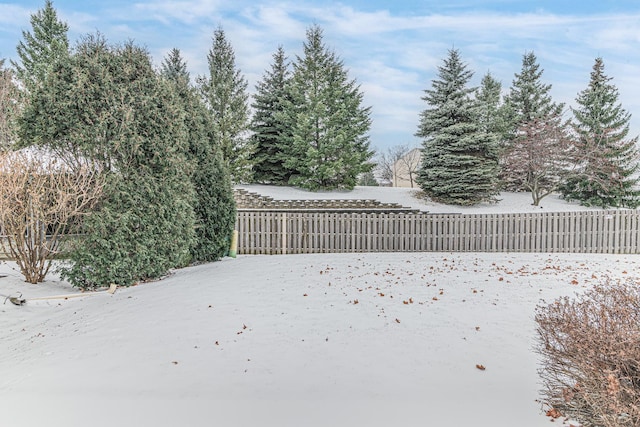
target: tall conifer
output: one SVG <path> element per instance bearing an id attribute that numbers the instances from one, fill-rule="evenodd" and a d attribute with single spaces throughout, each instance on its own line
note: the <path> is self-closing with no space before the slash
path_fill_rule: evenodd
<path id="1" fill-rule="evenodd" d="M 271 69 L 265 73 L 261 81 L 257 83 L 253 105 L 254 113 L 250 129 L 254 132 L 253 137 L 256 152 L 253 157 L 254 167 L 254 180 L 261 183 L 280 184 L 287 184 L 292 172 L 284 166 L 283 144 L 286 144 L 286 136 L 289 131 L 283 118 L 287 96 L 287 86 L 290 76 L 289 65 L 283 48 L 280 46 L 274 54 Z"/>
<path id="2" fill-rule="evenodd" d="M 542 78 L 544 70 L 540 68 L 536 55 L 532 52 L 527 52 L 523 55 L 521 73 L 516 73 L 509 92 L 505 98 L 506 111 L 508 115 L 507 122 L 506 139 L 500 154 L 505 155 L 515 140 L 526 140 L 530 136 L 520 134 L 523 129 L 534 129 L 539 127 L 539 120 L 548 117 L 560 117 L 564 108 L 564 103 L 555 103 L 550 94 L 552 85 L 543 83 Z M 501 160 L 502 169 L 506 172 L 501 175 L 505 189 L 515 191 L 526 191 L 534 184 L 526 180 L 526 176 L 536 174 L 532 171 L 525 175 L 525 180 L 513 180 L 506 171 L 512 168 L 504 162 L 508 161 L 504 156 Z M 537 138 L 531 134 L 531 139 Z"/>
<path id="3" fill-rule="evenodd" d="M 438 69 L 438 78 L 432 81 L 432 88 L 425 90 L 425 95 L 422 99 L 427 102 L 428 108 L 421 113 L 419 127 L 416 136 L 423 138 L 422 162 L 417 181 L 428 197 L 436 201 L 450 204 L 469 205 L 487 201 L 494 201 L 498 190 L 498 162 L 497 139 L 495 135 L 482 129 L 479 120 L 480 114 L 478 104 L 472 99 L 475 89 L 467 86 L 473 74 L 462 61 L 458 50 L 452 49 L 442 65 Z"/>
<path id="4" fill-rule="evenodd" d="M 372 170 L 373 165 L 370 161 L 373 155 L 369 145 L 370 107 L 363 107 L 363 94 L 355 80 L 350 79 L 342 61 L 324 45 L 322 28 L 314 24 L 307 31 L 307 41 L 303 44 L 304 54 L 297 57 L 293 65 L 293 73 L 288 87 L 290 99 L 285 102 L 284 119 L 291 132 L 283 146 L 285 158 L 284 166 L 295 172 L 290 181 L 294 185 L 314 190 L 321 189 L 352 188 L 356 185 L 359 174 Z"/>
<path id="5" fill-rule="evenodd" d="M 249 128 L 249 110 L 248 103 L 247 82 L 240 70 L 236 68 L 235 53 L 222 28 L 217 28 L 214 33 L 213 43 L 207 57 L 209 69 L 208 76 L 199 76 L 197 82 L 204 100 L 212 116 L 215 142 L 220 146 L 223 156 L 234 182 L 248 182 L 251 178 L 251 157 L 253 153 L 253 148 L 247 135 Z"/>
<path id="6" fill-rule="evenodd" d="M 577 136 L 575 157 L 576 169 L 562 189 L 564 197 L 571 200 L 577 200 L 582 204 L 588 206 L 637 208 L 640 204 L 640 192 L 638 188 L 638 162 L 640 158 L 637 146 L 638 136 L 629 138 L 629 124 L 631 115 L 623 109 L 619 101 L 618 89 L 611 82 L 612 78 L 605 75 L 603 59 L 599 57 L 595 60 L 589 83 L 587 88 L 579 93 L 576 99 L 577 108 L 572 108 L 574 119 L 571 125 Z"/>
<path id="7" fill-rule="evenodd" d="M 11 61 L 17 77 L 28 91 L 33 91 L 35 87 L 43 83 L 48 72 L 56 61 L 69 55 L 68 25 L 58 19 L 57 13 L 51 0 L 46 0 L 44 7 L 31 16 L 30 21 L 33 32 L 22 30 L 23 40 L 17 44 L 18 62 Z"/>
<path id="8" fill-rule="evenodd" d="M 186 63 L 182 58 L 179 49 L 172 49 L 164 60 L 161 67 L 161 75 L 171 83 L 185 112 L 184 121 L 187 132 L 188 146 L 188 159 L 191 164 L 191 179 L 196 195 L 193 205 L 195 216 L 195 241 L 191 252 L 193 261 L 212 261 L 221 258 L 229 248 L 230 238 L 235 222 L 235 204 L 229 172 L 223 161 L 220 150 L 215 142 L 211 117 L 202 100 L 191 85 Z"/>

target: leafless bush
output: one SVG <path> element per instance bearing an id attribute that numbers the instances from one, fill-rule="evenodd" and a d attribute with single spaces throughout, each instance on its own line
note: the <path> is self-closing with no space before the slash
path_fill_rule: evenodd
<path id="1" fill-rule="evenodd" d="M 640 425 L 640 287 L 637 283 L 615 284 L 609 281 L 574 299 L 562 298 L 547 306 L 539 306 L 535 314 L 539 341 L 537 350 L 543 359 L 540 374 L 544 388 L 542 392 L 544 402 L 564 415 L 582 422 L 584 426 L 598 426 L 611 427 Z"/>
<path id="2" fill-rule="evenodd" d="M 11 152 L 0 156 L 0 224 L 3 236 L 0 243 L 4 252 L 15 259 L 26 281 L 30 283 L 37 283 L 43 281 L 50 268 L 52 261 L 59 253 L 61 241 L 83 215 L 87 213 L 99 198 L 104 183 L 96 169 L 84 166 L 71 170 L 62 163 L 49 156 L 40 153 L 20 152 Z"/>

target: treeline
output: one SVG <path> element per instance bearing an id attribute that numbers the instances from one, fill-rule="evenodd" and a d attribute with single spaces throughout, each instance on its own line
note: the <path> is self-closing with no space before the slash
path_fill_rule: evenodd
<path id="1" fill-rule="evenodd" d="M 482 79 L 480 87 L 468 86 L 473 73 L 463 61 L 458 50 L 450 50 L 430 88 L 425 90 L 423 98 L 428 107 L 421 113 L 417 136 L 423 139 L 421 163 L 416 164 L 417 183 L 432 200 L 449 204 L 469 205 L 494 201 L 501 190 L 532 192 L 533 205 L 538 205 L 541 199 L 554 192 L 560 192 L 565 199 L 577 201 L 586 206 L 636 208 L 640 203 L 638 184 L 639 156 L 636 137 L 629 138 L 630 115 L 620 106 L 618 91 L 604 71 L 603 58 L 596 58 L 588 85 L 576 98 L 577 107 L 569 109 L 572 117 L 567 118 L 564 104 L 554 102 L 550 94 L 551 85 L 543 83 L 541 69 L 533 52 L 524 53 L 521 72 L 516 73 L 510 91 L 503 97 L 501 83 L 487 73 Z"/>
<path id="2" fill-rule="evenodd" d="M 311 190 L 353 188 L 360 179 L 371 180 L 374 165 L 369 136 L 371 107 L 363 106 L 363 93 L 338 56 L 324 45 L 322 28 L 314 24 L 307 29 L 302 54 L 290 61 L 280 46 L 250 100 L 247 81 L 235 64 L 235 53 L 222 28 L 214 30 L 206 74 L 192 79 L 179 49 L 172 49 L 156 69 L 148 51 L 132 42 L 112 45 L 100 33 L 84 36 L 70 48 L 67 24 L 60 21 L 51 1 L 45 0 L 45 6 L 31 17 L 31 31 L 25 31 L 17 47 L 18 59 L 9 66 L 0 61 L 0 145 L 5 152 L 35 149 L 65 164 L 64 170 L 95 178 L 99 192 L 79 192 L 100 195 L 87 212 L 77 211 L 63 228 L 80 234 L 68 250 L 69 261 L 60 272 L 76 286 L 90 288 L 114 284 L 125 285 L 161 276 L 171 268 L 218 259 L 227 251 L 235 218 L 232 184 L 253 182 L 297 186 Z M 636 138 L 628 138 L 630 116 L 619 106 L 617 89 L 605 74 L 602 59 L 596 59 L 589 85 L 578 97 L 571 121 L 564 118 L 564 105 L 553 103 L 534 54 L 528 52 L 507 96 L 501 96 L 501 84 L 488 73 L 478 88 L 468 86 L 473 75 L 456 50 L 451 50 L 423 98 L 428 107 L 420 114 L 417 134 L 423 141 L 421 160 L 415 170 L 416 180 L 427 196 L 439 202 L 467 205 L 495 200 L 500 190 L 531 191 L 535 205 L 550 192 L 561 191 L 564 197 L 592 206 L 638 206 Z M 0 215 L 11 214 L 11 201 L 0 197 Z M 40 197 L 44 206 L 56 197 Z M 48 248 L 42 256 L 55 256 Z M 44 216 L 32 223 L 46 223 Z M 71 200 L 73 189 L 64 190 Z"/>
<path id="3" fill-rule="evenodd" d="M 290 63 L 281 47 L 274 54 L 272 67 L 265 74 L 250 105 L 246 80 L 236 65 L 234 51 L 222 28 L 215 29 L 208 57 L 208 72 L 192 80 L 179 49 L 172 49 L 156 69 L 148 51 L 132 42 L 112 45 L 100 33 L 84 36 L 70 48 L 67 24 L 59 20 L 51 0 L 46 1 L 44 7 L 31 17 L 31 31 L 25 31 L 17 47 L 18 59 L 11 67 L 0 66 L 0 140 L 4 153 L 27 149 L 60 164 L 65 173 L 86 174 L 87 167 L 93 170 L 100 200 L 82 205 L 92 208 L 86 212 L 74 211 L 75 217 L 62 227 L 79 236 L 67 245 L 69 261 L 61 270 L 62 276 L 81 288 L 94 288 L 111 284 L 126 285 L 161 276 L 171 269 L 192 263 L 219 259 L 228 250 L 235 217 L 232 183 L 249 182 L 289 184 L 311 189 L 354 188 L 359 174 L 372 170 L 372 152 L 369 146 L 370 108 L 361 106 L 363 95 L 355 80 L 350 79 L 340 59 L 324 45 L 322 29 L 314 24 L 307 31 L 303 54 Z M 30 213 L 30 224 L 49 224 L 61 219 Z M 52 189 L 42 188 L 37 201 L 44 211 Z M 13 171 L 18 158 L 29 163 L 29 156 L 14 156 L 2 164 Z M 11 200 L 0 199 L 0 213 L 11 215 Z M 36 257 L 54 257 L 53 247 L 45 247 Z M 31 281 L 44 280 L 44 273 L 31 274 Z M 64 193 L 72 199 L 77 189 L 65 188 Z M 30 190 L 29 200 L 24 205 L 35 205 L 34 193 Z M 44 170 L 40 162 L 35 169 Z"/>

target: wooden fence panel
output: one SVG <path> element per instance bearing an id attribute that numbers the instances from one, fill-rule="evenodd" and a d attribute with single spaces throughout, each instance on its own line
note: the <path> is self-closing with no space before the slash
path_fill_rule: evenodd
<path id="1" fill-rule="evenodd" d="M 485 214 L 374 213 L 306 212 L 274 212 L 262 210 L 238 210 L 236 226 L 239 233 L 238 244 L 238 254 L 279 254 L 292 253 L 422 251 L 533 252 L 632 253 L 640 252 L 640 215 L 638 210 L 582 211 L 576 212 Z"/>

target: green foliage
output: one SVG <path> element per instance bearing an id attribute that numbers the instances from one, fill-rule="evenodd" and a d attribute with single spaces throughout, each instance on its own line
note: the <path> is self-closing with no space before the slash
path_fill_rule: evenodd
<path id="1" fill-rule="evenodd" d="M 524 123 L 547 116 L 561 114 L 565 104 L 557 104 L 553 102 L 549 93 L 552 87 L 552 84 L 543 84 L 541 78 L 544 70 L 541 70 L 534 52 L 526 52 L 523 56 L 521 73 L 516 73 L 509 94 L 505 97 L 505 101 L 509 108 L 511 129 L 515 132 L 518 127 Z"/>
<path id="2" fill-rule="evenodd" d="M 197 83 L 212 117 L 214 138 L 221 150 L 223 158 L 230 172 L 234 182 L 249 182 L 251 178 L 251 157 L 255 149 L 246 135 L 249 128 L 249 113 L 247 87 L 247 82 L 235 65 L 235 53 L 222 28 L 218 28 L 214 33 L 213 44 L 208 54 L 209 76 L 198 76 Z"/>
<path id="3" fill-rule="evenodd" d="M 285 157 L 284 166 L 294 171 L 289 183 L 312 190 L 342 188 L 350 189 L 356 185 L 358 174 L 372 170 L 373 165 L 370 161 L 374 153 L 370 148 L 368 133 L 370 126 L 370 107 L 362 108 L 363 94 L 354 80 L 350 80 L 342 62 L 323 44 L 321 28 L 314 25 L 307 30 L 307 40 L 304 44 L 304 57 L 298 57 L 293 65 L 294 70 L 288 86 L 288 90 L 290 99 L 286 100 L 283 118 L 292 133 L 286 136 L 282 149 Z"/>
<path id="4" fill-rule="evenodd" d="M 229 248 L 230 236 L 235 224 L 236 214 L 232 187 L 229 174 L 213 138 L 211 117 L 200 97 L 190 85 L 186 64 L 181 58 L 179 50 L 173 49 L 162 63 L 161 75 L 171 83 L 185 112 L 185 126 L 187 130 L 189 146 L 188 157 L 193 169 L 191 181 L 196 193 L 194 208 L 196 228 L 196 238 L 191 252 L 193 261 L 212 261 L 221 258 Z"/>
<path id="5" fill-rule="evenodd" d="M 190 84 L 190 76 L 188 71 L 186 62 L 182 58 L 180 50 L 176 48 L 173 48 L 162 62 L 160 73 L 163 77 L 174 84 L 180 96 L 184 96 L 192 90 Z"/>
<path id="6" fill-rule="evenodd" d="M 67 24 L 58 20 L 57 13 L 54 8 L 51 0 L 46 0 L 43 9 L 38 10 L 36 14 L 31 15 L 30 21 L 33 32 L 22 31 L 23 40 L 17 46 L 17 51 L 20 61 L 12 63 L 16 71 L 17 78 L 21 81 L 28 91 L 32 91 L 44 82 L 46 76 L 55 62 L 64 58 L 69 55 L 69 44 L 67 36 L 68 28 Z"/>
<path id="7" fill-rule="evenodd" d="M 573 109 L 574 119 L 572 126 L 577 136 L 575 158 L 576 168 L 562 188 L 563 195 L 566 199 L 579 201 L 586 206 L 637 208 L 640 204 L 640 192 L 637 187 L 638 183 L 638 162 L 640 158 L 637 146 L 638 137 L 628 138 L 630 115 L 621 106 L 618 101 L 619 94 L 616 86 L 610 83 L 611 79 L 604 74 L 604 64 L 602 58 L 596 58 L 588 87 L 577 95 L 576 102 L 578 107 Z"/>
<path id="8" fill-rule="evenodd" d="M 483 76 L 475 98 L 478 105 L 478 121 L 482 131 L 495 134 L 499 139 L 501 145 L 504 145 L 504 140 L 508 137 L 509 127 L 509 106 L 501 101 L 501 97 L 502 83 L 496 80 L 489 72 Z"/>
<path id="9" fill-rule="evenodd" d="M 542 83 L 541 79 L 544 70 L 541 69 L 534 52 L 526 52 L 523 56 L 521 73 L 516 73 L 509 93 L 505 98 L 505 110 L 507 118 L 505 137 L 506 141 L 501 149 L 504 156 L 516 138 L 520 138 L 519 131 L 522 127 L 539 126 L 539 120 L 548 117 L 556 117 L 561 115 L 565 104 L 558 104 L 553 102 L 550 93 L 552 85 Z M 534 184 L 524 180 L 518 180 L 521 184 L 513 181 L 507 173 L 503 173 L 501 178 L 506 189 L 514 191 L 529 191 L 526 189 Z M 502 161 L 503 165 L 505 161 L 503 157 Z"/>
<path id="10" fill-rule="evenodd" d="M 254 168 L 253 178 L 255 182 L 270 184 L 286 185 L 289 181 L 292 171 L 285 167 L 282 149 L 282 145 L 286 143 L 287 126 L 283 119 L 283 115 L 285 107 L 284 103 L 287 97 L 287 83 L 290 77 L 287 59 L 283 48 L 279 47 L 274 55 L 271 70 L 267 71 L 260 82 L 256 86 L 256 92 L 252 106 L 254 110 L 251 129 L 254 133 L 252 137 L 254 141 L 255 151 L 253 156 Z"/>
<path id="11" fill-rule="evenodd" d="M 21 137 L 81 162 L 88 160 L 97 164 L 108 176 L 103 199 L 84 225 L 84 232 L 71 254 L 71 264 L 61 272 L 76 286 L 92 288 L 111 284 L 130 285 L 136 281 L 157 278 L 173 267 L 183 266 L 189 262 L 194 239 L 193 188 L 189 179 L 191 167 L 185 156 L 188 148 L 183 109 L 170 86 L 155 73 L 148 52 L 130 43 L 111 48 L 101 36 L 89 36 L 80 42 L 72 56 L 56 64 L 43 85 L 33 93 L 20 122 Z"/>
<path id="12" fill-rule="evenodd" d="M 375 177 L 373 171 L 369 171 L 362 174 L 360 176 L 358 180 L 358 185 L 363 186 L 379 186 L 379 184 Z"/>
<path id="13" fill-rule="evenodd" d="M 430 106 L 421 113 L 419 128 L 416 136 L 423 138 L 422 164 L 418 173 L 418 183 L 428 197 L 436 201 L 449 204 L 470 205 L 488 201 L 494 201 L 498 190 L 497 174 L 498 170 L 498 159 L 497 138 L 495 134 L 483 130 L 478 119 L 480 112 L 479 104 L 470 97 L 476 89 L 466 87 L 473 74 L 462 61 L 458 50 L 450 50 L 449 55 L 439 69 L 438 79 L 432 80 L 432 88 L 425 90 L 425 95 L 422 99 Z"/>

